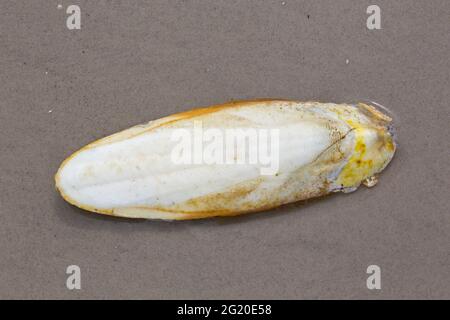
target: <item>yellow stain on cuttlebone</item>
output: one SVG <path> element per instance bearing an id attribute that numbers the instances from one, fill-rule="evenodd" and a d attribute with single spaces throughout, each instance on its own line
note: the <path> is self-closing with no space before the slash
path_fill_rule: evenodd
<path id="1" fill-rule="evenodd" d="M 345 187 L 357 187 L 362 181 L 373 176 L 382 170 L 388 161 L 389 162 L 396 148 L 392 137 L 387 131 L 386 125 L 392 121 L 390 117 L 385 115 L 372 106 L 361 103 L 357 105 L 370 113 L 371 123 L 365 124 L 358 121 L 358 117 L 352 114 L 352 111 L 348 110 L 341 111 L 335 110 L 340 119 L 344 121 L 351 127 L 355 137 L 355 143 L 354 150 L 349 160 L 340 173 L 335 184 Z M 371 141 L 366 139 L 373 134 L 377 134 L 377 141 Z"/>
<path id="2" fill-rule="evenodd" d="M 360 182 L 366 178 L 371 176 L 374 171 L 374 167 L 373 160 L 371 159 L 366 160 L 365 157 L 367 153 L 367 147 L 365 143 L 364 136 L 364 132 L 365 128 L 360 124 L 351 120 L 346 120 L 348 124 L 352 127 L 355 133 L 355 144 L 354 151 L 347 163 L 344 167 L 339 175 L 337 180 L 337 184 L 343 187 L 348 187 L 357 186 Z"/>

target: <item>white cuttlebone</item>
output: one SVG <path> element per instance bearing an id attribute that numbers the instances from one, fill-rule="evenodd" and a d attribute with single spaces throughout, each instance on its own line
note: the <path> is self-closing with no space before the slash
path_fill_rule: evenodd
<path id="1" fill-rule="evenodd" d="M 343 161 L 327 169 L 330 176 L 341 170 L 351 153 L 354 138 L 349 125 L 328 108 L 308 107 L 304 104 L 276 101 L 269 105 L 264 102 L 232 108 L 224 108 L 215 112 L 179 120 L 150 130 L 144 129 L 151 126 L 152 122 L 141 127 L 135 127 L 99 141 L 81 150 L 67 160 L 57 173 L 57 187 L 72 203 L 82 207 L 95 208 L 99 211 L 112 210 L 119 215 L 135 217 L 174 219 L 178 218 L 176 212 L 160 212 L 151 208 L 165 208 L 182 207 L 186 201 L 228 190 L 234 186 L 257 179 L 261 182 L 255 191 L 245 197 L 245 201 L 256 202 L 270 190 L 279 190 L 281 186 L 289 180 L 291 173 L 309 165 L 336 142 L 336 136 L 331 134 L 332 129 L 341 137 L 346 137 L 342 147 L 347 155 Z M 261 176 L 259 164 L 176 164 L 171 161 L 171 152 L 177 142 L 171 140 L 172 131 L 181 128 L 192 130 L 194 120 L 201 121 L 204 129 L 211 128 L 259 128 L 280 130 L 279 174 L 275 176 Z M 319 183 L 306 173 L 304 185 L 297 181 L 295 188 L 317 188 L 307 183 Z M 287 202 L 294 201 L 292 193 L 288 190 L 285 197 Z M 186 211 L 191 210 L 186 205 Z"/>

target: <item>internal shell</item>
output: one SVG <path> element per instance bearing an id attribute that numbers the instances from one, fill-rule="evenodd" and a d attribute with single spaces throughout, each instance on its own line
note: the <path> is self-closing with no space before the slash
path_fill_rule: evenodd
<path id="1" fill-rule="evenodd" d="M 56 186 L 65 200 L 78 207 L 94 212 L 124 217 L 173 220 L 203 218 L 215 216 L 227 216 L 268 209 L 292 202 L 320 196 L 337 191 L 352 192 L 361 184 L 376 181 L 374 177 L 380 173 L 392 159 L 396 148 L 390 129 L 391 118 L 372 106 L 362 103 L 358 105 L 274 100 L 260 100 L 238 102 L 198 109 L 173 115 L 131 128 L 94 142 L 77 151 L 63 162 L 55 176 Z M 277 173 L 269 175 L 261 174 L 261 164 L 249 163 L 224 164 L 199 162 L 193 163 L 174 163 L 173 151 L 178 143 L 172 139 L 175 131 L 193 132 L 197 123 L 201 123 L 203 130 L 214 129 L 223 132 L 232 128 L 263 130 L 279 130 L 279 153 Z"/>

